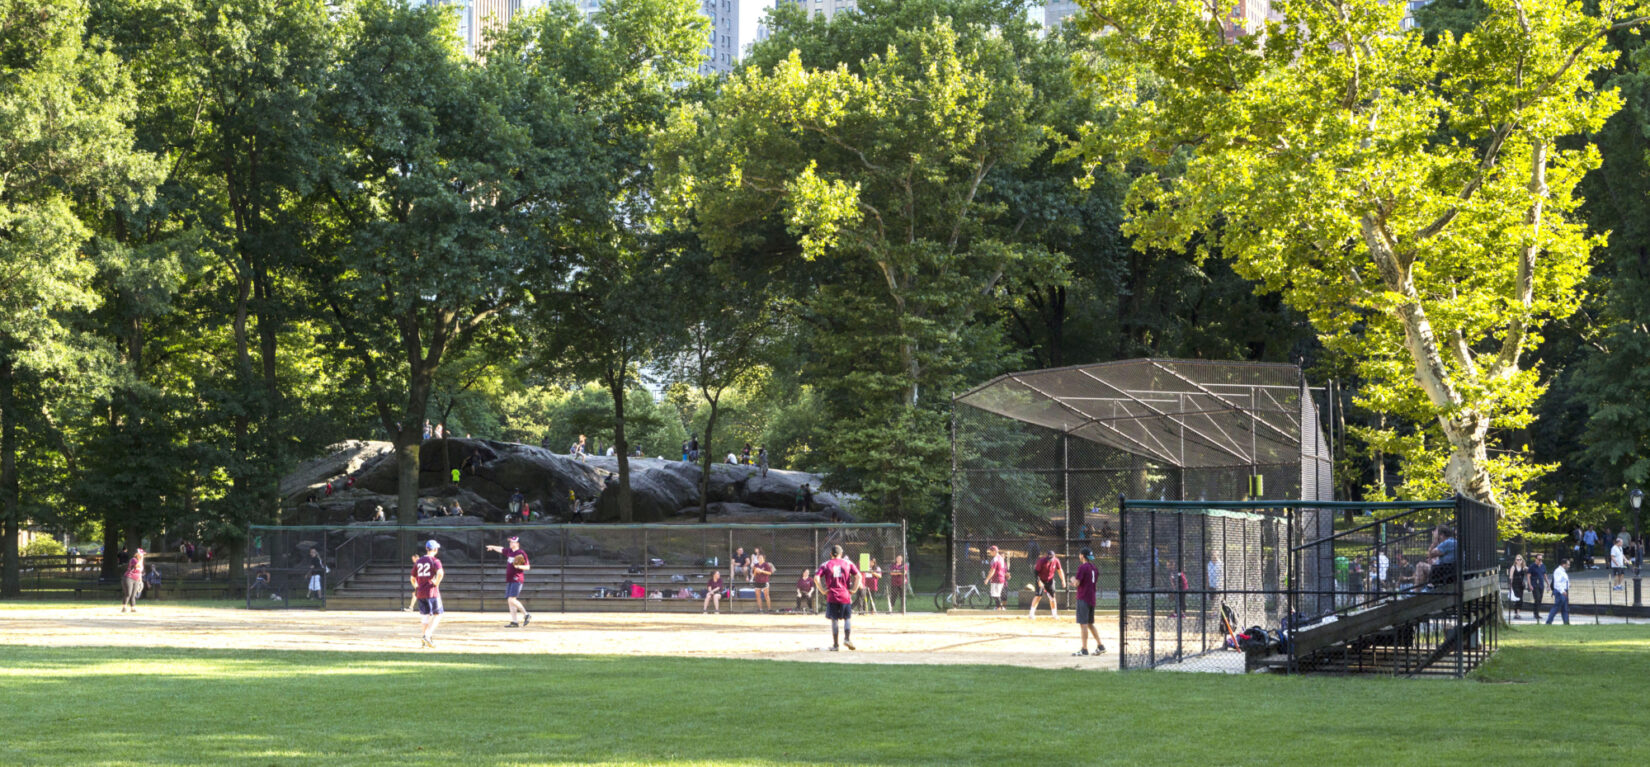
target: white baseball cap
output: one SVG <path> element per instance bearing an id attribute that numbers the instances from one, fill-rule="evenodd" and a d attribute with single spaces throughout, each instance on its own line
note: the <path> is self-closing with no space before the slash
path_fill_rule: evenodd
<path id="1" fill-rule="evenodd" d="M 440 548 L 439 542 L 433 539 L 431 539 L 426 542 L 425 546 L 426 550 L 436 550 Z"/>

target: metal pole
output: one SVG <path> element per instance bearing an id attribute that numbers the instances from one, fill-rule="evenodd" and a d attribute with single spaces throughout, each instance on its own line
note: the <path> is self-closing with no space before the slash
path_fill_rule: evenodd
<path id="1" fill-rule="evenodd" d="M 560 590 L 560 612 L 566 614 L 566 577 L 569 564 L 568 557 L 568 529 L 566 524 L 558 526 L 561 537 L 561 565 L 559 570 Z"/>
<path id="2" fill-rule="evenodd" d="M 900 552 L 906 568 L 901 589 L 901 616 L 906 615 L 908 598 L 911 591 L 911 560 L 907 550 L 908 522 L 902 518 L 901 526 Z"/>
<path id="3" fill-rule="evenodd" d="M 1127 586 L 1125 574 L 1125 563 L 1128 557 L 1128 535 L 1126 501 L 1124 496 L 1120 494 L 1118 498 L 1118 513 L 1119 525 L 1118 529 L 1119 545 L 1118 563 L 1119 607 L 1119 636 L 1118 659 L 1120 669 L 1127 669 L 1127 643 L 1128 611 Z M 1098 591 L 1098 577 L 1096 577 L 1096 586 Z M 1097 594 L 1096 602 L 1100 601 Z"/>
<path id="4" fill-rule="evenodd" d="M 641 550 L 643 573 L 643 612 L 650 611 L 649 599 L 651 594 L 650 581 L 650 557 L 648 545 L 648 528 L 643 528 L 642 533 L 642 552 Z"/>
<path id="5" fill-rule="evenodd" d="M 1633 532 L 1635 554 L 1634 565 L 1633 592 L 1633 607 L 1642 607 L 1642 564 L 1643 558 L 1641 530 L 1641 510 L 1642 494 L 1632 502 L 1634 523 Z"/>

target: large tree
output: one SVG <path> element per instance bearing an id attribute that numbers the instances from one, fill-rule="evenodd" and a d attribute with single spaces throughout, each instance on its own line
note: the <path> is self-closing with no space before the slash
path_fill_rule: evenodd
<path id="1" fill-rule="evenodd" d="M 1546 322 L 1574 311 L 1595 239 L 1573 220 L 1576 183 L 1598 161 L 1595 150 L 1566 139 L 1594 131 L 1620 106 L 1616 94 L 1596 88 L 1591 76 L 1613 60 L 1603 41 L 1609 29 L 1637 23 L 1631 3 L 1606 0 L 1596 12 L 1563 0 L 1493 0 L 1469 33 L 1427 39 L 1402 29 L 1403 5 L 1379 0 L 1297 0 L 1274 5 L 1284 18 L 1260 33 L 1231 39 L 1203 0 L 1084 0 L 1090 24 L 1117 66 L 1089 66 L 1088 73 L 1118 113 L 1108 125 L 1089 134 L 1083 149 L 1094 163 L 1143 157 L 1164 170 L 1136 179 L 1129 195 L 1130 231 L 1141 245 L 1184 246 L 1195 238 L 1221 250 L 1243 276 L 1259 281 L 1308 315 L 1330 346 L 1354 357 L 1366 382 L 1362 403 L 1427 427 L 1398 446 L 1409 452 L 1412 479 L 1433 468 L 1456 492 L 1503 505 L 1511 523 L 1532 511 L 1521 485 L 1534 472 L 1517 448 L 1491 457 L 1496 431 L 1524 426 L 1542 386 L 1526 355 Z"/>
<path id="2" fill-rule="evenodd" d="M 825 438 L 833 484 L 862 493 L 873 509 L 891 518 L 914 518 L 933 510 L 944 485 L 948 450 L 945 425 L 948 397 L 981 367 L 996 368 L 1014 359 L 991 310 L 1002 301 L 1003 286 L 1027 274 L 1057 269 L 1062 257 L 1017 236 L 1017 219 L 1003 215 L 1010 202 L 995 194 L 992 175 L 1026 165 L 1045 144 L 1036 113 L 1039 95 L 1022 71 L 1042 43 L 1011 3 L 868 1 L 857 12 L 819 21 L 784 5 L 771 18 L 773 33 L 712 100 L 684 109 L 661 146 L 677 200 L 687 206 L 706 243 L 720 256 L 761 263 L 790 282 L 807 335 L 809 380 L 817 382 L 833 426 Z"/>
<path id="3" fill-rule="evenodd" d="M 578 198 L 565 201 L 556 218 L 557 248 L 569 258 L 569 273 L 534 276 L 535 305 L 527 316 L 538 344 L 533 360 L 541 375 L 562 374 L 578 380 L 600 380 L 611 394 L 618 473 L 617 510 L 620 521 L 632 521 L 626 402 L 643 366 L 653 362 L 674 326 L 667 303 L 660 299 L 660 270 L 672 250 L 662 234 L 653 164 L 647 155 L 653 138 L 674 106 L 698 92 L 695 74 L 701 60 L 707 23 L 693 0 L 607 0 L 589 20 L 570 7 L 556 6 L 515 26 L 488 55 L 517 62 L 522 76 L 556 84 L 570 95 L 579 118 L 589 122 L 588 142 L 580 147 L 584 185 Z"/>
<path id="4" fill-rule="evenodd" d="M 92 231 L 86 222 L 114 204 L 129 204 L 147 195 L 160 174 L 152 157 L 135 150 L 129 122 L 135 108 L 130 82 L 116 57 L 87 45 L 85 29 L 87 7 L 83 2 L 8 0 L 0 3 L 0 194 L 0 508 L 4 529 L 4 567 L 0 596 L 19 592 L 17 543 L 21 519 L 17 430 L 23 398 L 16 391 L 24 369 L 55 370 L 63 357 L 68 334 L 60 313 L 94 306 L 98 297 L 89 287 L 95 266 L 84 249 Z"/>
<path id="5" fill-rule="evenodd" d="M 530 282 L 562 273 L 551 245 L 558 214 L 581 185 L 591 120 L 560 81 L 532 73 L 520 51 L 495 50 L 485 61 L 466 61 L 457 48 L 450 8 L 406 6 L 373 0 L 358 5 L 329 93 L 319 104 L 332 154 L 316 194 L 317 214 L 325 221 L 306 271 L 333 319 L 341 345 L 360 363 L 378 420 L 394 440 L 398 469 L 398 516 L 404 523 L 416 520 L 422 429 L 439 369 L 520 303 Z"/>

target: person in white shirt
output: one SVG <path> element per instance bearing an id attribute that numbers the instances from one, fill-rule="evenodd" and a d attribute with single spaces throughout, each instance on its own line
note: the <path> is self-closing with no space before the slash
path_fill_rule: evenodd
<path id="1" fill-rule="evenodd" d="M 1388 581 L 1388 573 L 1390 560 L 1383 550 L 1377 554 L 1376 561 L 1376 576 L 1377 591 L 1384 590 L 1384 586 Z"/>
<path id="2" fill-rule="evenodd" d="M 1206 565 L 1206 586 L 1209 591 L 1214 592 L 1218 592 L 1221 586 L 1223 571 L 1223 566 L 1218 552 L 1211 552 L 1209 561 Z"/>
<path id="3" fill-rule="evenodd" d="M 1621 539 L 1618 537 L 1613 539 L 1609 555 L 1612 583 L 1611 590 L 1620 591 L 1624 590 L 1624 580 L 1626 561 Z"/>
<path id="4" fill-rule="evenodd" d="M 1562 613 L 1564 625 L 1569 625 L 1568 596 L 1570 581 L 1567 570 L 1571 560 L 1566 558 L 1555 568 L 1551 576 L 1552 590 L 1554 601 L 1546 621 L 1546 625 L 1551 625 L 1555 616 Z"/>

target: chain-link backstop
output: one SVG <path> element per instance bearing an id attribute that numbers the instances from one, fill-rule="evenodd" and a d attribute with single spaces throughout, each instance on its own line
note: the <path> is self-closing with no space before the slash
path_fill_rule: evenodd
<path id="1" fill-rule="evenodd" d="M 978 583 L 985 566 L 985 549 L 997 545 L 1014 564 L 1050 549 L 1072 558 L 1084 545 L 1093 548 L 1101 575 L 1101 608 L 1115 606 L 1118 573 L 1119 497 L 1175 500 L 1324 499 L 1332 496 L 1330 452 L 1319 423 L 1319 410 L 1299 368 L 1295 365 L 1146 359 L 1007 374 L 956 397 L 953 404 L 953 580 L 959 584 Z M 1309 524 L 1326 527 L 1332 519 L 1314 513 Z M 1078 563 L 1067 558 L 1068 573 Z"/>
<path id="2" fill-rule="evenodd" d="M 406 526 L 392 523 L 360 523 L 337 526 L 256 526 L 251 529 L 246 564 L 248 606 L 253 608 L 343 606 L 366 609 L 390 609 L 410 603 L 410 556 L 428 540 L 437 540 L 446 575 L 442 590 L 446 607 L 461 610 L 504 610 L 504 557 L 487 546 L 502 546 L 515 535 L 531 564 L 521 598 L 537 610 L 697 610 L 712 570 L 720 571 L 727 585 L 722 609 L 742 609 L 753 604 L 755 586 L 748 572 L 734 570 L 743 557 L 761 554 L 776 567 L 769 586 L 773 609 L 801 609 L 795 595 L 797 581 L 827 558 L 830 547 L 840 543 L 853 561 L 873 562 L 885 572 L 878 589 L 879 605 L 904 608 L 888 576 L 897 556 L 907 556 L 904 529 L 900 524 L 538 524 L 496 525 L 457 519 Z M 319 593 L 309 588 L 318 576 Z"/>

